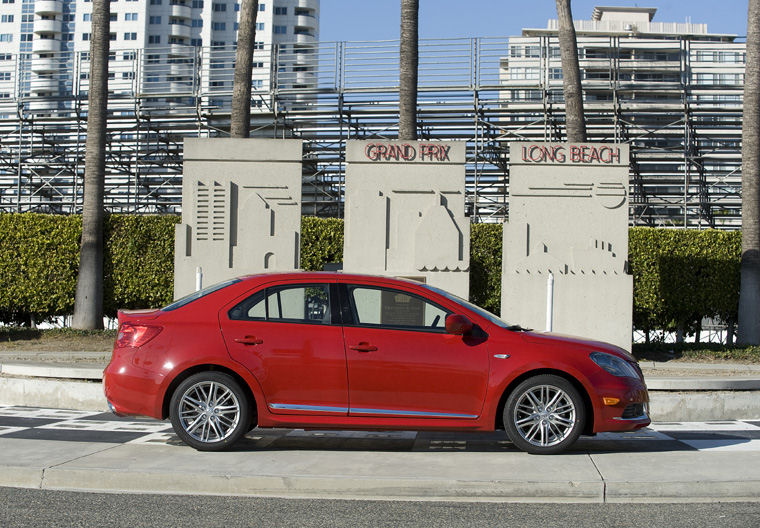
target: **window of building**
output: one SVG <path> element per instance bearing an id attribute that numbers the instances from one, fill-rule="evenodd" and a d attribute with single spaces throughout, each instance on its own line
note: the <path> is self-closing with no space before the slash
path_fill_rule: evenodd
<path id="1" fill-rule="evenodd" d="M 75 20 L 75 14 L 71 13 L 70 13 L 63 16 L 63 21 L 68 22 L 76 21 Z"/>
<path id="2" fill-rule="evenodd" d="M 21 41 L 24 42 L 31 42 L 33 39 L 33 35 L 30 33 L 26 34 L 22 34 L 21 37 Z"/>
<path id="3" fill-rule="evenodd" d="M 203 9 L 204 5 L 204 1 L 202 0 L 193 0 L 192 3 L 192 8 L 197 9 Z"/>
<path id="4" fill-rule="evenodd" d="M 259 89 L 263 88 L 263 80 L 261 79 L 253 79 L 251 83 L 253 89 Z"/>
<path id="5" fill-rule="evenodd" d="M 227 9 L 227 5 L 223 3 L 213 3 L 213 11 L 216 12 L 225 12 Z"/>
<path id="6" fill-rule="evenodd" d="M 191 41 L 191 46 L 199 47 L 202 46 L 202 39 L 200 38 L 192 38 Z"/>
<path id="7" fill-rule="evenodd" d="M 213 30 L 218 31 L 226 30 L 226 23 L 224 22 L 213 22 L 212 25 Z"/>
<path id="8" fill-rule="evenodd" d="M 263 50 L 264 48 L 264 42 L 262 41 L 256 41 L 254 44 L 254 50 Z"/>
<path id="9" fill-rule="evenodd" d="M 118 13 L 111 13 L 110 12 L 109 17 L 110 22 L 114 22 L 118 21 Z"/>
<path id="10" fill-rule="evenodd" d="M 124 40 L 130 40 L 134 41 L 137 40 L 137 33 L 135 32 L 125 32 L 124 35 Z"/>
<path id="11" fill-rule="evenodd" d="M 239 3 L 235 3 L 234 6 L 234 10 L 235 12 L 239 12 L 240 10 L 240 5 Z"/>
<path id="12" fill-rule="evenodd" d="M 0 18 L 0 22 L 5 23 L 10 23 L 14 21 L 14 15 L 12 14 L 5 14 Z"/>
<path id="13" fill-rule="evenodd" d="M 125 16 L 125 20 L 128 21 L 137 21 L 138 19 L 138 13 L 126 13 Z"/>
<path id="14" fill-rule="evenodd" d="M 11 73 L 9 72 L 0 72 L 0 81 L 6 81 L 11 79 Z"/>
<path id="15" fill-rule="evenodd" d="M 161 16 L 150 16 L 149 19 L 149 24 L 155 25 L 160 24 L 161 24 Z"/>
<path id="16" fill-rule="evenodd" d="M 13 60 L 13 58 L 11 54 L 5 53 L 0 53 L 0 61 L 8 61 Z"/>
<path id="17" fill-rule="evenodd" d="M 259 3 L 259 9 L 258 9 L 260 12 L 265 11 L 266 5 L 265 3 Z"/>
<path id="18" fill-rule="evenodd" d="M 134 79 L 135 75 L 134 72 L 122 72 L 122 78 L 125 79 Z"/>
<path id="19" fill-rule="evenodd" d="M 274 9 L 274 14 L 277 15 L 287 15 L 287 7 L 277 7 L 277 5 Z"/>
<path id="20" fill-rule="evenodd" d="M 116 33 L 109 33 L 109 40 L 111 41 L 115 41 L 117 40 L 117 36 Z"/>
<path id="21" fill-rule="evenodd" d="M 83 21 L 91 21 L 91 13 L 84 13 L 83 16 Z"/>
<path id="22" fill-rule="evenodd" d="M 265 26 L 265 24 L 263 23 L 256 23 L 256 31 L 263 31 Z"/>
<path id="23" fill-rule="evenodd" d="M 160 44 L 161 42 L 161 36 L 159 35 L 150 35 L 148 39 L 148 43 L 151 44 Z"/>
<path id="24" fill-rule="evenodd" d="M 253 68 L 262 68 L 264 67 L 264 63 L 262 62 L 253 62 L 252 65 Z"/>
<path id="25" fill-rule="evenodd" d="M 162 0 L 150 0 L 150 5 L 160 5 L 162 4 Z"/>
<path id="26" fill-rule="evenodd" d="M 223 47 L 226 45 L 225 41 L 212 41 L 211 44 L 212 47 Z"/>
<path id="27" fill-rule="evenodd" d="M 564 77 L 563 76 L 562 68 L 550 68 L 549 71 L 549 79 L 556 80 L 560 80 Z"/>
<path id="28" fill-rule="evenodd" d="M 90 39 L 91 34 L 89 33 L 83 33 L 82 36 L 82 40 L 85 41 L 89 41 Z"/>
<path id="29" fill-rule="evenodd" d="M 116 74 L 114 73 L 116 72 L 108 72 L 108 79 L 115 79 Z"/>
<path id="30" fill-rule="evenodd" d="M 286 34 L 287 32 L 287 26 L 274 25 L 274 33 L 277 34 Z"/>
<path id="31" fill-rule="evenodd" d="M 122 60 L 128 61 L 135 60 L 137 54 L 133 51 L 129 51 L 127 52 L 123 52 L 122 56 Z"/>
<path id="32" fill-rule="evenodd" d="M 5 4 L 11 4 L 15 3 L 15 0 L 2 0 L 2 3 Z"/>
<path id="33" fill-rule="evenodd" d="M 191 22 L 191 26 L 200 28 L 203 27 L 203 20 L 201 19 L 193 19 Z"/>

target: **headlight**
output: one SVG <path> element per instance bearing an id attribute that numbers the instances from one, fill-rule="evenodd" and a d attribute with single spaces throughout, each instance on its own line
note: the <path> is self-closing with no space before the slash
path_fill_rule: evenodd
<path id="1" fill-rule="evenodd" d="M 612 375 L 620 377 L 629 377 L 639 379 L 640 377 L 636 369 L 631 364 L 620 358 L 611 354 L 600 352 L 594 352 L 589 355 L 590 359 L 600 367 Z"/>

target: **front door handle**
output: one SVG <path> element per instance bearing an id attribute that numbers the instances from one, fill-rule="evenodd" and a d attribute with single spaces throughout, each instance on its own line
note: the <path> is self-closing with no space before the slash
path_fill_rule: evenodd
<path id="1" fill-rule="evenodd" d="M 235 338 L 234 341 L 238 343 L 240 343 L 244 345 L 255 345 L 262 344 L 263 340 L 262 339 L 258 339 L 254 336 L 246 336 L 243 338 Z"/>
<path id="2" fill-rule="evenodd" d="M 370 343 L 364 342 L 360 342 L 359 344 L 350 346 L 349 347 L 351 350 L 355 350 L 361 352 L 367 352 L 376 351 L 378 347 L 368 344 Z"/>

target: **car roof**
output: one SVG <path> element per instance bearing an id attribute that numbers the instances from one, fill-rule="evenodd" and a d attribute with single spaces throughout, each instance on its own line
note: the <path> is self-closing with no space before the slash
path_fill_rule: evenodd
<path id="1" fill-rule="evenodd" d="M 251 280 L 264 278 L 271 279 L 304 279 L 312 278 L 322 280 L 337 280 L 348 281 L 352 280 L 363 281 L 371 280 L 374 281 L 384 281 L 400 283 L 404 283 L 417 286 L 424 285 L 424 283 L 410 279 L 380 275 L 353 273 L 349 273 L 330 271 L 311 271 L 295 270 L 286 272 L 268 272 L 245 275 L 238 277 L 242 280 Z"/>

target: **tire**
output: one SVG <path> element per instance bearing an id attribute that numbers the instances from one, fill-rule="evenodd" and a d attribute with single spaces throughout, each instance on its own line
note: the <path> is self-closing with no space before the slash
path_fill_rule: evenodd
<path id="1" fill-rule="evenodd" d="M 217 451 L 227 449 L 240 439 L 248 431 L 251 422 L 250 403 L 238 382 L 228 374 L 208 371 L 195 374 L 183 381 L 173 393 L 170 404 L 170 418 L 175 432 L 184 443 L 200 451 Z"/>
<path id="2" fill-rule="evenodd" d="M 503 419 L 508 437 L 517 448 L 532 454 L 555 454 L 564 451 L 574 443 L 584 429 L 586 413 L 582 398 L 578 391 L 567 379 L 554 375 L 539 375 L 527 379 L 518 385 L 509 396 L 505 405 Z"/>

